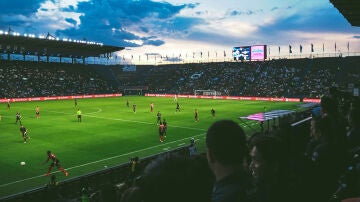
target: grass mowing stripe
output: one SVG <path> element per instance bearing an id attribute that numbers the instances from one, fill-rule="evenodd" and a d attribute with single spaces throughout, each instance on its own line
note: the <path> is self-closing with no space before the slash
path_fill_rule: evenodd
<path id="1" fill-rule="evenodd" d="M 71 168 L 66 168 L 66 170 L 70 170 L 82 167 L 89 165 L 94 164 L 105 161 L 124 156 L 136 153 L 143 151 L 148 150 L 162 146 L 164 146 L 188 139 L 189 138 L 185 138 L 177 140 L 171 142 L 165 143 L 142 149 L 130 152 L 127 153 L 114 156 L 99 160 L 83 164 L 77 166 L 69 167 Z M 38 175 L 40 176 L 36 176 L 20 180 L 4 184 L 1 184 L 0 187 L 5 187 L 14 184 L 30 180 L 42 177 L 45 175 Z M 203 135 L 205 134 L 200 134 L 193 137 L 197 137 Z M 56 172 L 51 172 L 53 173 L 57 173 L 61 171 L 54 171 Z M 185 144 L 186 143 L 181 143 L 181 145 Z"/>
<path id="2" fill-rule="evenodd" d="M 99 110 L 96 112 L 92 112 L 84 114 L 82 115 L 88 117 L 103 119 L 108 120 L 113 120 L 125 122 L 138 123 L 150 125 L 154 125 L 154 123 L 138 121 L 124 119 L 116 118 L 100 117 L 101 116 L 87 115 L 89 114 L 98 113 L 102 111 L 100 108 L 97 108 L 101 110 Z M 193 128 L 189 127 L 185 127 L 181 126 L 171 125 L 171 127 L 178 128 L 194 130 L 206 131 L 206 129 Z M 72 114 L 63 112 L 51 111 L 47 111 L 49 112 L 61 114 L 68 115 L 74 115 L 76 114 Z"/>
<path id="3" fill-rule="evenodd" d="M 150 125 L 155 125 L 154 123 L 138 121 L 130 120 L 115 118 L 110 118 L 97 116 L 87 115 L 83 115 L 85 116 L 95 118 L 110 120 L 114 120 L 126 122 L 139 123 Z M 206 129 L 193 128 L 189 127 L 185 127 L 181 126 L 171 125 L 171 127 L 178 128 L 194 130 L 206 131 Z"/>

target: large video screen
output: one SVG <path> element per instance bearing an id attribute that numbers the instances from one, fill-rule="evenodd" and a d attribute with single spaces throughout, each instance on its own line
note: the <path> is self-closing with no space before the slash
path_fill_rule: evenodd
<path id="1" fill-rule="evenodd" d="M 257 45 L 255 46 L 251 46 L 251 60 L 262 60 L 266 59 L 266 46 L 262 45 Z"/>
<path id="2" fill-rule="evenodd" d="M 250 60 L 250 46 L 246 46 L 242 47 L 234 47 L 232 51 L 233 58 L 238 61 L 239 60 L 243 61 L 246 60 Z"/>
<path id="3" fill-rule="evenodd" d="M 256 45 L 252 46 L 248 46 L 234 47 L 232 51 L 233 56 L 234 60 L 239 61 L 248 61 L 265 60 L 267 57 L 267 46 L 265 45 Z"/>

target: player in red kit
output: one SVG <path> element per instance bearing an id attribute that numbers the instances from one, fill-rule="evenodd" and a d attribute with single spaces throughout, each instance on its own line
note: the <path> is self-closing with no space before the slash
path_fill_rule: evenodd
<path id="1" fill-rule="evenodd" d="M 42 163 L 44 164 L 48 162 L 50 160 L 52 160 L 52 162 L 49 167 L 48 170 L 48 171 L 45 175 L 45 176 L 49 176 L 52 168 L 55 166 L 65 174 L 65 176 L 68 176 L 69 175 L 67 171 L 60 165 L 60 161 L 59 160 L 55 155 L 56 154 L 51 153 L 51 151 L 47 151 L 47 159 Z"/>
<path id="2" fill-rule="evenodd" d="M 165 127 L 161 121 L 160 120 L 159 131 L 159 138 L 160 142 L 163 142 L 164 140 Z"/>
<path id="3" fill-rule="evenodd" d="M 198 118 L 199 114 L 198 116 L 198 111 L 199 110 L 195 109 L 194 116 L 195 122 L 198 122 L 199 120 L 199 116 Z"/>
<path id="4" fill-rule="evenodd" d="M 153 112 L 154 110 L 154 103 L 151 103 L 150 106 L 150 112 Z"/>
<path id="5" fill-rule="evenodd" d="M 36 119 L 39 119 L 40 117 L 40 109 L 38 105 L 35 109 L 36 117 Z"/>
<path id="6" fill-rule="evenodd" d="M 10 109 L 10 100 L 8 98 L 7 107 L 9 111 Z"/>

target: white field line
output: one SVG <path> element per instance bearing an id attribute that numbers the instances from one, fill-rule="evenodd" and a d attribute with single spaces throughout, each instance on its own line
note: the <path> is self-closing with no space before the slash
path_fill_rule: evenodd
<path id="1" fill-rule="evenodd" d="M 95 108 L 99 110 L 95 111 L 95 112 L 84 113 L 87 114 L 94 114 L 102 112 L 102 109 L 100 108 Z"/>
<path id="2" fill-rule="evenodd" d="M 188 139 L 190 138 L 188 137 L 189 138 L 185 138 L 173 141 L 172 142 L 162 143 L 158 145 L 153 146 L 146 148 L 130 152 L 123 154 L 118 155 L 110 157 L 95 161 L 79 165 L 68 168 L 66 168 L 66 170 L 70 170 L 86 166 L 109 160 L 120 157 L 133 154 L 136 153 L 148 150 L 155 148 L 164 146 Z M 14 184 L 30 180 L 42 177 L 44 177 L 44 175 L 39 175 L 37 176 L 36 176 L 20 180 L 8 183 L 2 184 L 1 183 L 0 187 L 5 187 Z M 206 135 L 203 133 L 201 134 L 193 136 L 195 137 Z M 53 173 L 57 173 L 61 171 L 54 171 L 56 172 L 51 172 Z M 169 148 L 168 146 L 167 148 Z"/>

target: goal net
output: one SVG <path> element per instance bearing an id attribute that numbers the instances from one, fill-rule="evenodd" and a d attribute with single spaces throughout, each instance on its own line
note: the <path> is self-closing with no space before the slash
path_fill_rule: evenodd
<path id="1" fill-rule="evenodd" d="M 213 96 L 217 96 L 221 95 L 221 93 L 215 90 L 194 90 L 194 95 L 200 95 Z"/>
<path id="2" fill-rule="evenodd" d="M 144 95 L 143 93 L 143 89 L 137 88 L 126 88 L 128 89 L 123 89 L 123 95 L 137 95 L 141 96 L 139 95 Z"/>

